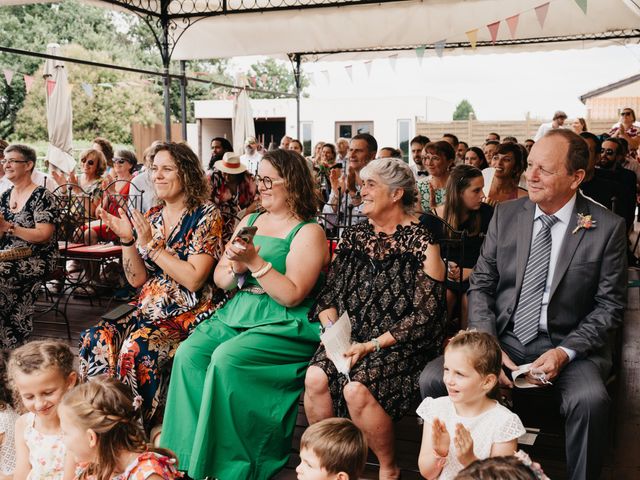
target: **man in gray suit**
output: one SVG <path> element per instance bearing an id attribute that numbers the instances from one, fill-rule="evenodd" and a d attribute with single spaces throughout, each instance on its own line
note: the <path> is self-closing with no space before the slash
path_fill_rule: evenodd
<path id="1" fill-rule="evenodd" d="M 532 383 L 551 384 L 560 399 L 561 413 L 565 419 L 567 466 L 571 480 L 598 479 L 606 445 L 610 402 L 604 383 L 611 367 L 610 335 L 621 323 L 625 305 L 626 265 L 626 238 L 624 220 L 578 193 L 588 162 L 588 148 L 582 138 L 567 130 L 552 130 L 531 148 L 526 175 L 530 197 L 500 204 L 496 209 L 468 290 L 470 327 L 495 334 L 501 343 L 504 367 L 512 371 L 518 365 L 530 363 L 539 375 L 528 377 Z M 442 379 L 442 359 L 436 359 L 425 368 L 419 381 L 423 397 L 447 395 Z M 510 385 L 509 379 L 503 373 L 500 383 Z"/>

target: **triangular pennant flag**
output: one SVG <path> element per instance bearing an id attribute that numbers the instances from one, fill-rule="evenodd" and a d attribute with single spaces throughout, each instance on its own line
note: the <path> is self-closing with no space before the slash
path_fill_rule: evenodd
<path id="1" fill-rule="evenodd" d="M 26 93 L 28 93 L 30 92 L 33 85 L 34 80 L 34 76 L 24 75 L 24 78 Z"/>
<path id="2" fill-rule="evenodd" d="M 330 76 L 328 71 L 327 70 L 323 70 L 322 73 L 325 77 L 327 84 L 331 83 L 330 82 Z"/>
<path id="3" fill-rule="evenodd" d="M 253 88 L 255 88 L 257 83 L 257 79 L 255 75 L 250 77 L 251 85 L 252 83 Z"/>
<path id="4" fill-rule="evenodd" d="M 519 19 L 519 14 L 506 18 L 506 22 L 510 31 L 511 37 L 513 40 L 515 37 Z"/>
<path id="5" fill-rule="evenodd" d="M 353 66 L 351 65 L 347 65 L 349 66 L 345 66 L 345 70 L 348 76 L 350 81 L 353 81 L 353 71 L 352 73 Z"/>
<path id="6" fill-rule="evenodd" d="M 372 62 L 371 60 L 367 60 L 369 61 L 365 61 L 364 64 L 367 72 L 367 76 L 370 77 L 371 74 Z"/>
<path id="7" fill-rule="evenodd" d="M 434 43 L 434 46 L 436 53 L 439 58 L 442 58 L 444 51 L 446 40 L 441 40 L 439 41 Z"/>
<path id="8" fill-rule="evenodd" d="M 489 29 L 491 37 L 491 41 L 494 46 L 497 38 L 500 22 L 501 21 L 498 21 L 487 25 L 488 30 Z"/>
<path id="9" fill-rule="evenodd" d="M 466 34 L 469 40 L 472 49 L 476 50 L 477 41 L 477 37 L 478 29 L 474 29 L 474 30 L 467 31 Z"/>
<path id="10" fill-rule="evenodd" d="M 7 85 L 11 85 L 12 80 L 15 72 L 9 69 L 5 69 L 3 70 Z"/>
<path id="11" fill-rule="evenodd" d="M 56 81 L 54 80 L 47 80 L 47 96 L 50 97 L 53 92 L 54 89 L 55 91 L 56 85 Z"/>
<path id="12" fill-rule="evenodd" d="M 416 55 L 418 59 L 419 65 L 422 66 L 423 58 L 425 53 L 426 47 L 425 45 L 418 47 L 415 49 Z"/>
<path id="13" fill-rule="evenodd" d="M 86 83 L 82 83 L 82 85 L 81 85 L 84 92 L 89 98 L 93 98 L 93 89 L 92 85 Z"/>
<path id="14" fill-rule="evenodd" d="M 588 0 L 575 0 L 578 5 L 582 10 L 584 14 L 587 14 L 587 6 Z"/>
<path id="15" fill-rule="evenodd" d="M 539 23 L 542 29 L 544 26 L 549 6 L 549 2 L 546 3 L 541 5 L 535 8 L 535 12 Z"/>
<path id="16" fill-rule="evenodd" d="M 260 78 L 261 78 L 261 82 L 264 84 L 266 84 L 268 79 L 268 75 L 266 74 L 262 74 Z"/>
<path id="17" fill-rule="evenodd" d="M 394 55 L 390 55 L 388 58 L 391 68 L 395 74 L 396 61 L 397 63 L 398 54 L 392 54 Z"/>

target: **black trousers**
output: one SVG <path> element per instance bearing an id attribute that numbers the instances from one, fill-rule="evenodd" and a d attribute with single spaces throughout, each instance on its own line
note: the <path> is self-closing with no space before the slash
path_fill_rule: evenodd
<path id="1" fill-rule="evenodd" d="M 555 395 L 559 398 L 560 412 L 565 420 L 566 452 L 568 476 L 571 480 L 598 480 L 608 442 L 610 399 L 606 390 L 601 373 L 596 364 L 587 359 L 575 359 L 566 365 L 552 387 Z M 502 348 L 517 365 L 531 363 L 543 353 L 553 347 L 546 333 L 542 333 L 532 342 L 524 347 L 513 334 L 507 331 L 499 339 Z M 443 380 L 443 370 L 444 358 L 440 356 L 427 364 L 420 377 L 420 386 L 422 397 L 438 397 L 448 395 Z"/>

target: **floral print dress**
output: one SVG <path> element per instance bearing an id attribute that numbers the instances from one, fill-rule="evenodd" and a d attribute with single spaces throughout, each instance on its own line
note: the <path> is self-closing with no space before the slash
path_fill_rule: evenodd
<path id="1" fill-rule="evenodd" d="M 35 301 L 44 280 L 57 267 L 58 249 L 54 234 L 47 243 L 33 244 L 13 235 L 5 234 L 0 239 L 0 249 L 9 249 L 21 247 L 30 247 L 33 255 L 20 260 L 0 261 L 0 347 L 4 349 L 14 348 L 26 342 L 33 329 L 32 317 Z M 56 224 L 59 217 L 54 196 L 43 187 L 38 186 L 32 193 L 21 210 L 14 212 L 9 207 L 12 188 L 4 192 L 0 197 L 0 213 L 8 221 L 25 228 L 35 228 L 37 224 Z"/>
<path id="2" fill-rule="evenodd" d="M 115 321 L 104 320 L 81 333 L 80 356 L 80 375 L 83 380 L 102 374 L 114 376 L 130 386 L 135 396 L 141 396 L 144 425 L 148 428 L 161 421 L 172 360 L 179 345 L 203 319 L 209 317 L 223 297 L 210 282 L 196 292 L 192 292 L 177 282 L 152 261 L 146 259 L 147 279 L 135 303 L 135 310 L 128 315 Z M 185 262 L 191 255 L 206 254 L 218 260 L 222 251 L 221 237 L 222 231 L 222 222 L 219 212 L 213 204 L 207 203 L 190 212 L 186 212 L 169 235 L 166 249 Z M 154 238 L 162 238 L 164 229 L 161 205 L 149 210 L 146 215 L 151 223 Z"/>

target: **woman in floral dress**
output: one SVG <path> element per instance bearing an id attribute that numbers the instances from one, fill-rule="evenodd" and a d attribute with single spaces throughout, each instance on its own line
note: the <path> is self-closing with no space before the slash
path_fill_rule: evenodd
<path id="1" fill-rule="evenodd" d="M 31 175 L 36 163 L 36 155 L 34 150 L 24 145 L 11 145 L 4 150 L 3 165 L 6 177 L 14 185 L 10 189 L 4 192 L 0 198 L 0 250 L 27 247 L 31 249 L 31 254 L 24 258 L 12 260 L 0 260 L 0 348 L 14 348 L 26 342 L 32 330 L 32 319 L 33 307 L 43 280 L 56 266 L 58 249 L 54 238 L 55 224 L 58 217 L 54 196 L 47 190 L 33 183 L 31 179 Z"/>
<path id="2" fill-rule="evenodd" d="M 130 386 L 136 396 L 141 395 L 143 418 L 147 430 L 161 421 L 166 389 L 173 357 L 178 346 L 203 318 L 210 316 L 220 296 L 215 295 L 210 273 L 221 253 L 222 220 L 216 207 L 209 202 L 209 186 L 200 162 L 188 146 L 176 143 L 163 143 L 156 146 L 153 156 L 153 178 L 157 196 L 161 204 L 149 210 L 144 216 L 137 211 L 127 212 L 120 210 L 119 218 L 103 210 L 98 212 L 105 224 L 120 238 L 123 249 L 123 268 L 131 286 L 142 287 L 133 310 L 129 315 L 114 321 L 105 320 L 82 333 L 80 351 L 80 372 L 83 379 L 106 373 L 118 378 Z"/>

